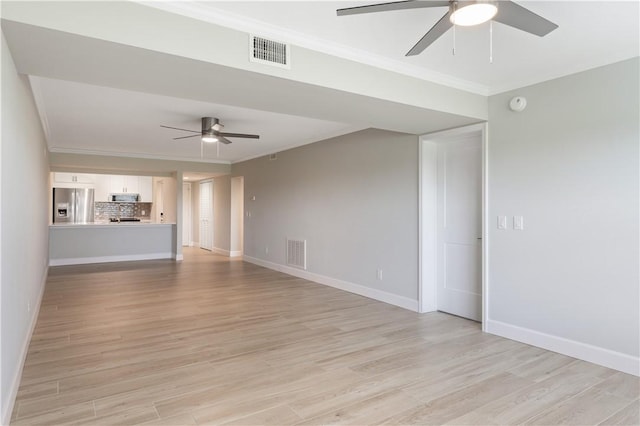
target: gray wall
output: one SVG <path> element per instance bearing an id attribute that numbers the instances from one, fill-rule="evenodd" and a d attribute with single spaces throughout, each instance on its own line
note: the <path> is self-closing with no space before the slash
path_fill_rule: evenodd
<path id="1" fill-rule="evenodd" d="M 308 248 L 308 271 L 416 300 L 417 296 L 418 192 L 418 145 L 416 136 L 370 129 L 278 153 L 277 160 L 271 161 L 266 157 L 232 165 L 232 176 L 244 176 L 244 195 L 245 223 L 244 255 L 279 264 L 285 264 L 285 238 L 307 239 Z M 383 281 L 376 280 L 377 268 L 383 269 Z"/>
<path id="2" fill-rule="evenodd" d="M 3 36 L 2 41 L 2 75 L 1 98 L 2 106 L 1 141 L 1 173 L 0 232 L 2 236 L 0 273 L 1 321 L 1 387 L 0 396 L 2 412 L 2 423 L 7 424 L 17 382 L 31 329 L 37 314 L 37 309 L 46 278 L 48 258 L 48 205 L 49 171 L 46 144 L 28 81 L 24 76 L 18 75 Z M 28 208 L 19 208 L 18 200 L 28 198 Z"/>
<path id="3" fill-rule="evenodd" d="M 489 314 L 490 319 L 637 357 L 639 353 L 639 183 L 639 60 L 634 59 L 490 97 L 489 161 L 490 287 Z M 525 231 L 501 230 L 495 229 L 497 215 L 524 215 Z M 508 110 L 508 102 L 515 95 L 526 96 L 528 103 L 527 109 L 519 114 Z"/>

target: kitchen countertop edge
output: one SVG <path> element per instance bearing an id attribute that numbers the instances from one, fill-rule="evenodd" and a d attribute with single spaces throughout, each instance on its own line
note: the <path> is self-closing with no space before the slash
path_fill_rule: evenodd
<path id="1" fill-rule="evenodd" d="M 141 227 L 162 227 L 176 225 L 176 223 L 167 223 L 145 222 L 112 222 L 114 223 L 106 222 L 94 222 L 92 223 L 77 224 L 75 223 L 62 223 L 50 224 L 49 227 L 53 229 L 54 228 L 64 229 L 73 228 L 100 228 L 123 227 Z"/>

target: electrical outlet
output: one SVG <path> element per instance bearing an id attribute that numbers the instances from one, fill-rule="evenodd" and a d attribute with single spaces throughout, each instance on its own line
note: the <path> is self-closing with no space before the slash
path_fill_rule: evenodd
<path id="1" fill-rule="evenodd" d="M 269 247 L 267 246 L 265 246 L 265 254 L 268 254 L 269 252 Z"/>
<path id="2" fill-rule="evenodd" d="M 382 281 L 383 277 L 383 270 L 379 268 L 377 270 L 377 280 L 378 280 Z"/>
<path id="3" fill-rule="evenodd" d="M 28 311 L 29 313 L 31 309 L 31 305 L 30 301 L 28 301 L 27 306 Z"/>

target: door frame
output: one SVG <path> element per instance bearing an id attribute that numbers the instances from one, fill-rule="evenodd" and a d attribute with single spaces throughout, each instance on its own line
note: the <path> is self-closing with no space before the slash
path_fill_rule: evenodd
<path id="1" fill-rule="evenodd" d="M 418 312 L 423 313 L 437 311 L 437 212 L 437 143 L 443 139 L 480 131 L 482 142 L 482 193 L 481 197 L 482 203 L 481 209 L 482 215 L 482 272 L 481 276 L 482 284 L 482 328 L 485 332 L 488 318 L 489 289 L 488 224 L 488 157 L 487 153 L 488 131 L 488 126 L 486 122 L 427 134 L 419 136 L 419 194 L 418 213 L 419 217 L 418 272 L 419 279 L 418 296 Z"/>
<path id="2" fill-rule="evenodd" d="M 184 239 L 182 242 L 182 246 L 186 246 L 193 247 L 193 229 L 192 198 L 192 193 L 193 187 L 191 182 L 183 182 L 183 198 L 182 202 L 183 206 L 182 218 L 183 226 L 183 237 L 186 230 L 188 234 L 188 239 L 185 243 Z M 188 190 L 184 190 L 188 188 Z"/>
<path id="3" fill-rule="evenodd" d="M 198 198 L 199 206 L 199 248 L 207 250 L 213 252 L 215 248 L 215 229 L 214 231 L 215 215 L 214 204 L 215 202 L 214 198 L 215 190 L 215 183 L 213 179 L 206 179 L 199 182 L 199 200 Z M 210 228 L 211 248 L 206 248 L 201 245 L 203 244 L 202 237 L 203 233 L 202 224 L 202 216 L 201 212 L 202 200 L 202 184 L 210 184 L 210 206 L 211 212 L 210 219 Z"/>

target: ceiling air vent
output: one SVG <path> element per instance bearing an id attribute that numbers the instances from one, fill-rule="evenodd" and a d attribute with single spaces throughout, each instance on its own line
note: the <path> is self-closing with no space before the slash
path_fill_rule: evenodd
<path id="1" fill-rule="evenodd" d="M 289 69 L 290 67 L 290 46 L 287 44 L 251 35 L 250 38 L 250 61 L 276 66 Z"/>

